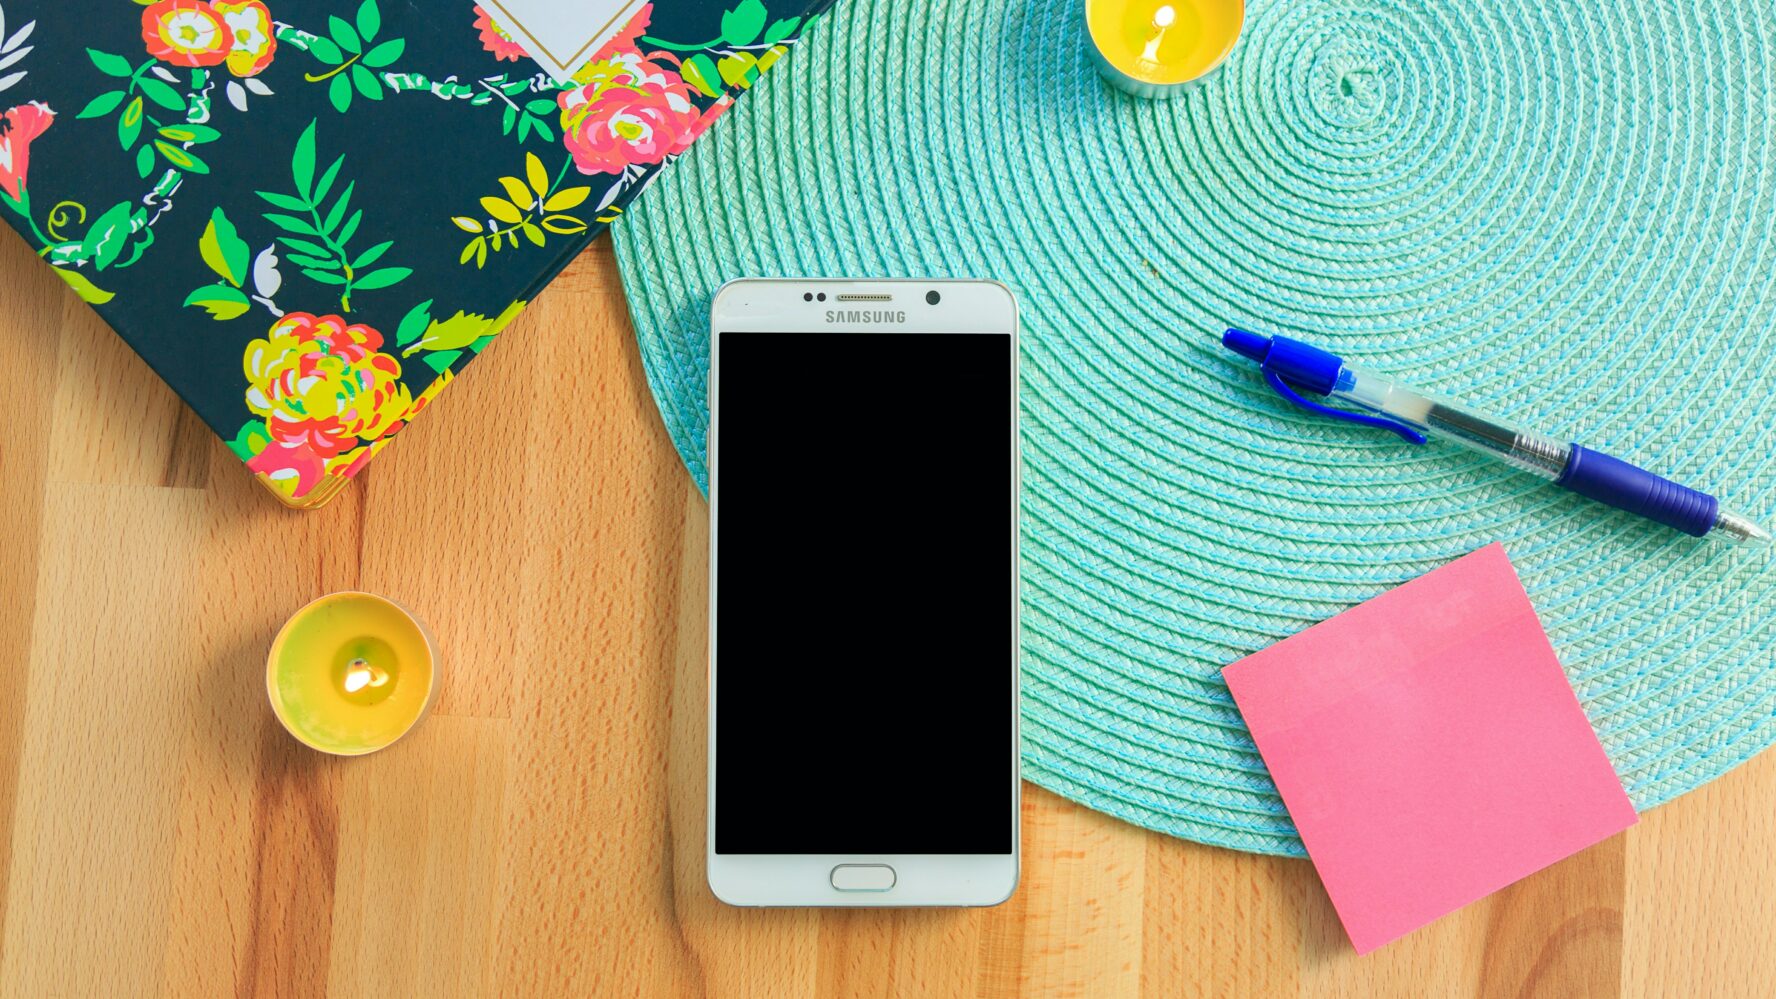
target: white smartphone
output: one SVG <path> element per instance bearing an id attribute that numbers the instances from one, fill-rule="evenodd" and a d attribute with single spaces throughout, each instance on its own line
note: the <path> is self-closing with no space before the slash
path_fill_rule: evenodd
<path id="1" fill-rule="evenodd" d="M 1011 896 L 1019 875 L 1017 532 L 1018 527 L 1017 306 L 1007 287 L 987 281 L 761 280 L 734 281 L 720 289 L 712 305 L 709 457 L 711 526 L 708 881 L 715 896 L 731 904 L 766 906 L 961 906 L 998 904 Z"/>

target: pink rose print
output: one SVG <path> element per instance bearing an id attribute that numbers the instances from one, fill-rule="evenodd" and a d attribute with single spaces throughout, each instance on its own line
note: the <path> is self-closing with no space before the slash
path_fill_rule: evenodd
<path id="1" fill-rule="evenodd" d="M 48 106 L 39 102 L 33 102 L 0 112 L 0 189 L 17 201 L 26 183 L 30 143 L 53 123 L 54 113 Z"/>
<path id="2" fill-rule="evenodd" d="M 581 174 L 621 173 L 626 167 L 661 163 L 667 156 L 684 151 L 698 135 L 702 112 L 691 99 L 691 91 L 677 73 L 630 53 L 591 67 L 592 81 L 558 96 L 565 143 Z"/>
<path id="3" fill-rule="evenodd" d="M 516 61 L 522 57 L 527 57 L 528 53 L 480 6 L 476 5 L 474 9 L 476 16 L 473 26 L 478 30 L 481 43 L 486 51 L 494 55 L 497 60 Z"/>

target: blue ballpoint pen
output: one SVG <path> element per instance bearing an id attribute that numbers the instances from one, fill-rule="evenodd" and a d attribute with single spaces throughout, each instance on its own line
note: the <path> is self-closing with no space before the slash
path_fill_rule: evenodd
<path id="1" fill-rule="evenodd" d="M 1770 534 L 1752 520 L 1721 508 L 1714 496 L 1678 484 L 1628 463 L 1574 443 L 1560 441 L 1430 394 L 1418 392 L 1381 375 L 1345 364 L 1339 356 L 1287 337 L 1267 337 L 1238 329 L 1227 329 L 1223 345 L 1261 364 L 1265 379 L 1274 390 L 1294 404 L 1323 415 L 1390 430 L 1412 444 L 1425 444 L 1428 431 L 1437 433 L 1594 500 L 1622 509 L 1697 537 L 1712 536 L 1738 542 L 1769 544 Z M 1303 397 L 1301 391 L 1352 404 L 1371 412 L 1360 413 L 1327 407 Z"/>

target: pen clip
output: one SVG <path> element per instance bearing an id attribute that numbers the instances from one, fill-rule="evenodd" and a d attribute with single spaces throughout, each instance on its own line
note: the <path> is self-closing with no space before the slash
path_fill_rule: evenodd
<path id="1" fill-rule="evenodd" d="M 1427 439 L 1423 433 L 1405 423 L 1380 417 L 1337 409 L 1313 402 L 1301 396 L 1273 370 L 1266 367 L 1263 371 L 1265 379 L 1276 392 L 1294 404 L 1310 411 L 1345 421 L 1389 430 L 1413 445 L 1424 445 Z"/>

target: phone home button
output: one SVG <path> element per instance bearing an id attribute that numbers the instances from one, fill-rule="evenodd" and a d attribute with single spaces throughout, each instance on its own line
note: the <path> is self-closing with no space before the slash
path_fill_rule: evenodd
<path id="1" fill-rule="evenodd" d="M 834 867 L 831 872 L 831 883 L 834 888 L 841 891 L 886 892 L 896 885 L 896 873 L 891 866 L 876 864 L 845 864 Z"/>

